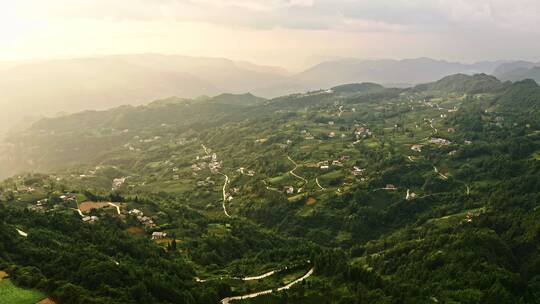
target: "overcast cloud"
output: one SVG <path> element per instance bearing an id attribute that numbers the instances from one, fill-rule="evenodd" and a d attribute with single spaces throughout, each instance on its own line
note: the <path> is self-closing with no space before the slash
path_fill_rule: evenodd
<path id="1" fill-rule="evenodd" d="M 142 39 L 149 36 L 176 37 L 193 39 L 175 47 L 169 43 L 152 40 L 154 49 L 149 48 L 145 51 L 181 53 L 198 49 L 213 48 L 218 53 L 221 49 L 211 43 L 221 39 L 212 35 L 231 35 L 240 39 L 264 38 L 269 44 L 264 49 L 283 55 L 301 45 L 312 47 L 312 55 L 322 55 L 349 56 L 357 53 L 362 56 L 389 56 L 380 49 L 394 48 L 395 57 L 418 56 L 436 56 L 470 60 L 485 54 L 485 58 L 505 57 L 530 58 L 540 53 L 540 26 L 538 20 L 540 13 L 540 0 L 530 0 L 365 0 L 46 0 L 19 0 L 2 6 L 0 13 L 0 26 L 4 27 L 16 21 L 21 29 L 19 35 L 7 30 L 0 31 L 5 37 L 3 44 L 11 43 L 21 53 L 34 54 L 24 48 L 32 47 L 32 41 L 52 41 L 61 35 L 80 43 L 90 36 L 95 39 L 108 35 L 123 36 L 125 46 L 135 51 L 144 50 Z M 88 52 L 127 52 L 112 42 L 110 49 L 87 46 Z M 416 50 L 404 45 L 403 50 L 396 48 L 396 42 L 422 46 Z M 326 37 L 336 37 L 332 47 L 324 45 Z M 7 57 L 16 52 L 0 51 L 0 56 Z M 252 41 L 241 40 L 238 46 L 248 45 Z M 297 46 L 289 42 L 295 39 L 303 42 Z M 316 38 L 308 32 L 319 33 L 319 46 Z M 88 28 L 96 28 L 92 35 L 85 32 Z M 304 56 L 311 55 L 304 50 L 297 50 Z M 35 28 L 43 28 L 43 33 L 37 34 Z M 85 52 L 73 46 L 73 52 Z M 47 54 L 52 55 L 57 52 L 52 49 Z M 49 34 L 44 31 L 49 26 Z M 70 32 L 62 28 L 71 28 Z"/>

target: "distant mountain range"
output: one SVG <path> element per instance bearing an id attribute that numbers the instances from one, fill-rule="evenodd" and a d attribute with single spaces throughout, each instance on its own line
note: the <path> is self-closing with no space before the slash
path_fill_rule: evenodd
<path id="1" fill-rule="evenodd" d="M 405 87 L 434 81 L 453 74 L 474 74 L 479 73 L 492 74 L 503 80 L 519 80 L 530 78 L 540 82 L 540 69 L 537 63 L 522 61 L 489 61 L 467 64 L 425 58 L 398 60 L 376 60 L 342 59 L 323 62 L 297 74 L 290 74 L 282 68 L 265 66 L 219 58 L 213 58 L 143 54 L 139 55 L 121 55 L 71 59 L 36 61 L 20 64 L 12 63 L 0 65 L 0 133 L 16 123 L 24 125 L 43 115 L 51 116 L 59 112 L 75 112 L 88 109 L 103 109 L 125 104 L 139 105 L 153 100 L 176 96 L 184 98 L 192 98 L 204 95 L 212 96 L 224 93 L 239 94 L 249 92 L 269 98 L 288 94 L 329 88 L 346 83 L 375 82 L 386 86 Z"/>
<path id="2" fill-rule="evenodd" d="M 143 55 L 125 55 L 43 61 L 20 64 L 3 65 L 0 69 L 0 130 L 29 117 L 54 114 L 61 111 L 75 112 L 87 109 L 103 109 L 125 104 L 137 105 L 160 98 L 179 96 L 189 98 L 205 95 L 214 95 L 226 92 L 245 92 L 264 83 L 270 83 L 281 79 L 288 73 L 280 68 L 264 66 L 218 58 L 207 58 L 147 54 Z"/>
<path id="3" fill-rule="evenodd" d="M 496 69 L 493 74 L 498 78 L 504 81 L 508 80 L 511 81 L 518 81 L 528 79 L 534 80 L 538 83 L 540 83 L 540 62 L 534 63 L 535 62 L 520 61 L 515 62 L 503 64 Z"/>
<path id="4" fill-rule="evenodd" d="M 467 64 L 424 58 L 416 59 L 392 60 L 373 60 L 345 59 L 323 62 L 305 71 L 292 76 L 279 83 L 254 91 L 263 96 L 277 94 L 287 94 L 293 92 L 326 88 L 344 83 L 371 82 L 379 83 L 388 86 L 404 87 L 434 81 L 446 76 L 459 73 L 470 74 L 482 73 L 491 74 L 499 66 L 508 61 L 489 61 Z"/>

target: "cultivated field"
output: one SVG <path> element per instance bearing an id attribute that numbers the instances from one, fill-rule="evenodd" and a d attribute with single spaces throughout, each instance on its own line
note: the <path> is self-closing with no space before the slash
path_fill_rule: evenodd
<path id="1" fill-rule="evenodd" d="M 14 285 L 9 279 L 5 279 L 0 282 L 0 303 L 19 304 L 34 304 L 41 300 L 45 298 L 44 294 L 38 291 L 34 290 L 29 290 L 20 288 Z"/>

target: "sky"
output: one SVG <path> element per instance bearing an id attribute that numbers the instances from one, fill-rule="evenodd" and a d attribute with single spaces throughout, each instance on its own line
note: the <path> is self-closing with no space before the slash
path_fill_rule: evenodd
<path id="1" fill-rule="evenodd" d="M 469 62 L 488 59 L 513 59 L 540 60 L 540 1 L 535 0 L 280 0 L 17 0 L 0 0 L 0 61 L 71 57 L 112 54 L 157 53 L 220 57 L 245 60 L 266 64 L 283 66 L 290 69 L 299 69 L 324 59 L 344 57 L 369 58 L 397 58 L 430 57 L 455 61 Z"/>

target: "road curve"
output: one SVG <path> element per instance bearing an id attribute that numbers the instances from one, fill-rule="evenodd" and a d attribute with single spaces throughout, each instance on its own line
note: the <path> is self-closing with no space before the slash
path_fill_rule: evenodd
<path id="1" fill-rule="evenodd" d="M 320 185 L 318 178 L 315 179 L 316 181 L 317 186 L 321 189 L 319 190 L 325 190 L 325 188 Z"/>
<path id="2" fill-rule="evenodd" d="M 226 192 L 226 188 L 229 182 L 229 177 L 225 174 L 221 172 L 218 172 L 218 174 L 220 174 L 224 176 L 225 177 L 225 181 L 222 190 L 223 198 L 222 205 L 224 213 L 227 217 L 231 217 L 228 212 L 226 208 L 226 203 L 227 197 Z"/>
<path id="3" fill-rule="evenodd" d="M 298 175 L 294 172 L 298 167 L 298 165 L 295 161 L 290 158 L 290 156 L 287 156 L 288 160 L 292 162 L 293 163 L 295 167 L 291 170 L 288 172 L 292 175 L 301 180 L 306 184 L 308 183 L 308 180 Z"/>
<path id="4" fill-rule="evenodd" d="M 286 290 L 289 289 L 298 283 L 299 283 L 306 279 L 312 275 L 314 271 L 314 267 L 313 266 L 306 274 L 292 282 L 284 286 L 280 287 L 276 289 L 271 289 L 253 293 L 241 296 L 229 297 L 225 298 L 220 302 L 223 304 L 228 304 L 234 301 L 242 300 L 247 299 L 254 298 L 263 295 L 270 294 L 277 290 L 278 291 Z"/>

